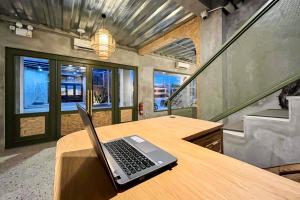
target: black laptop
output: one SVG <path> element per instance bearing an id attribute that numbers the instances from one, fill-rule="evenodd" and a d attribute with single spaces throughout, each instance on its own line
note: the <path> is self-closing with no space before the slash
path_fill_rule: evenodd
<path id="1" fill-rule="evenodd" d="M 131 185 L 152 175 L 153 176 L 166 169 L 169 169 L 176 165 L 177 160 L 175 157 L 158 147 L 154 145 L 137 135 L 130 136 L 113 140 L 103 144 L 99 139 L 94 128 L 91 118 L 87 111 L 78 104 L 77 103 L 78 110 L 83 121 L 86 130 L 89 136 L 100 161 L 106 169 L 116 189 L 120 189 Z"/>

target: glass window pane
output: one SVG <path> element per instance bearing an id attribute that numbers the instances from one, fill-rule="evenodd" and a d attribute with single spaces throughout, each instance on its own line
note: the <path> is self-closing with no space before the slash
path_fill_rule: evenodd
<path id="1" fill-rule="evenodd" d="M 111 102 L 112 84 L 112 72 L 111 70 L 94 68 L 92 71 L 92 78 L 93 104 L 93 109 L 107 108 L 111 108 L 112 106 Z"/>
<path id="2" fill-rule="evenodd" d="M 154 111 L 160 111 L 167 110 L 167 106 L 165 103 L 168 98 L 176 91 L 187 78 L 189 78 L 189 75 L 179 74 L 160 71 L 154 71 Z M 188 107 L 192 105 L 195 101 L 196 99 L 196 82 L 192 84 L 191 85 L 191 86 L 187 92 L 189 97 L 190 97 L 188 101 L 186 99 L 184 95 L 183 98 L 178 98 L 172 106 L 174 106 L 178 108 L 181 107 Z"/>
<path id="3" fill-rule="evenodd" d="M 86 100 L 86 67 L 71 65 L 62 65 L 61 68 L 61 110 L 64 111 L 77 110 L 76 104 L 78 103 L 85 108 Z"/>
<path id="4" fill-rule="evenodd" d="M 15 58 L 15 73 L 16 86 L 15 90 L 16 100 L 15 110 L 16 114 L 28 113 L 49 112 L 49 71 L 50 67 L 48 59 L 42 59 L 29 57 L 17 56 Z"/>
<path id="5" fill-rule="evenodd" d="M 119 69 L 118 71 L 119 77 L 119 107 L 129 107 L 133 106 L 134 87 L 134 71 L 132 70 Z"/>
<path id="6" fill-rule="evenodd" d="M 188 108 L 195 107 L 196 105 L 196 80 L 194 80 L 190 83 L 176 96 L 175 97 L 172 102 L 172 109 Z"/>

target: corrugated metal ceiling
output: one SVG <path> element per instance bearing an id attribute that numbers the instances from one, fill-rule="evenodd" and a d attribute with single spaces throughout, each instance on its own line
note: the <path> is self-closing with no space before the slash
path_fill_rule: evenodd
<path id="1" fill-rule="evenodd" d="M 195 47 L 193 41 L 190 39 L 186 38 L 186 39 L 177 40 L 177 41 L 167 45 L 153 52 L 160 55 L 169 57 L 193 63 L 195 63 L 196 59 L 195 53 L 196 53 Z"/>
<path id="2" fill-rule="evenodd" d="M 105 25 L 112 33 L 118 44 L 134 48 L 138 48 L 150 42 L 154 39 L 178 26 L 194 16 L 193 13 L 187 11 L 181 6 L 171 0 L 161 0 L 157 1 L 145 0 L 1 0 L 0 9 L 0 13 L 7 16 L 18 19 L 27 20 L 32 23 L 45 25 L 51 28 L 57 28 L 69 32 L 75 32 L 79 28 L 85 29 L 87 35 L 90 36 L 98 29 L 101 22 L 101 14 L 104 13 L 108 16 Z M 177 45 L 172 52 L 177 53 L 176 49 L 183 50 Z M 186 42 L 180 45 L 186 45 Z"/>

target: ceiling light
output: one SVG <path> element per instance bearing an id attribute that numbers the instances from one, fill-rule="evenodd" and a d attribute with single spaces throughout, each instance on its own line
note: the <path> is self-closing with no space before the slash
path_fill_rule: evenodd
<path id="1" fill-rule="evenodd" d="M 95 35 L 92 37 L 91 41 L 91 45 L 94 50 L 101 60 L 102 59 L 108 59 L 112 54 L 115 51 L 116 45 L 115 41 L 111 34 L 108 30 L 104 28 L 104 24 L 103 22 L 106 17 L 106 15 L 104 14 L 102 14 L 102 22 L 101 27 L 100 29 L 96 31 Z"/>
<path id="2" fill-rule="evenodd" d="M 24 25 L 20 22 L 16 22 L 16 27 L 18 28 L 22 28 L 23 26 Z"/>
<path id="3" fill-rule="evenodd" d="M 27 29 L 30 31 L 34 30 L 33 29 L 33 26 L 31 25 L 27 25 Z"/>

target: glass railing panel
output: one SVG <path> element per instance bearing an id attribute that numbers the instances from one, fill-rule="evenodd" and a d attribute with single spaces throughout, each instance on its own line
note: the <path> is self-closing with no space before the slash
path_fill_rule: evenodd
<path id="1" fill-rule="evenodd" d="M 195 80 L 188 84 L 188 86 L 184 89 L 173 99 L 171 107 L 172 107 L 172 114 L 180 116 L 188 117 L 193 118 L 197 118 L 197 80 Z"/>
<path id="2" fill-rule="evenodd" d="M 197 81 L 198 96 L 197 101 L 197 118 L 217 121 L 241 109 L 278 90 L 288 84 L 298 79 L 300 75 L 300 58 L 298 54 L 300 51 L 300 17 L 299 13 L 300 1 L 282 1 L 270 1 L 266 7 L 248 21 L 246 25 L 222 48 L 221 53 L 209 61 L 210 63 L 198 76 L 193 78 Z M 173 106 L 173 101 L 182 96 L 186 96 L 183 89 L 172 101 L 172 113 L 176 106 Z"/>
<path id="3" fill-rule="evenodd" d="M 250 99 L 292 77 L 300 72 L 300 58 L 298 53 L 300 50 L 300 18 L 299 11 L 300 1 L 286 1 L 282 0 L 277 3 L 235 42 L 231 45 L 223 55 L 223 64 L 227 71 L 227 84 L 226 84 L 228 109 L 230 109 Z"/>
<path id="4" fill-rule="evenodd" d="M 198 85 L 198 104 L 197 102 L 199 112 L 198 113 L 198 118 L 208 120 L 215 116 L 220 114 L 224 111 L 224 107 L 223 102 L 224 104 L 223 84 L 222 61 L 222 57 L 218 57 L 209 67 L 208 69 L 204 71 L 197 77 Z"/>

